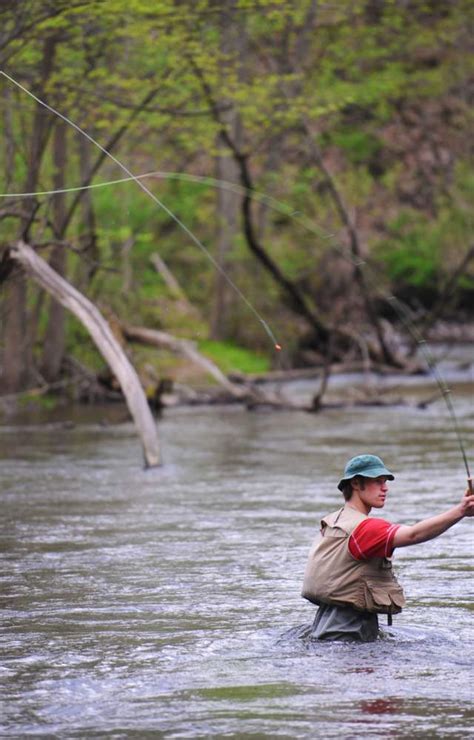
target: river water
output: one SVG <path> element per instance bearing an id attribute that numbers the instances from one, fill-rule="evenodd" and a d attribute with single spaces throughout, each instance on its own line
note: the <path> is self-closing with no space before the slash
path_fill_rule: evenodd
<path id="1" fill-rule="evenodd" d="M 142 472 L 139 446 L 131 424 L 107 425 L 86 416 L 74 424 L 25 418 L 1 425 L 1 596 L 0 733 L 1 737 L 96 738 L 160 737 L 381 738 L 473 737 L 474 732 L 472 659 L 474 520 L 464 520 L 437 540 L 396 552 L 394 561 L 409 604 L 382 639 L 370 644 L 319 643 L 302 640 L 300 626 L 311 623 L 316 608 L 300 598 L 302 572 L 321 515 L 340 506 L 336 485 L 346 458 L 363 451 L 378 453 L 397 474 L 382 516 L 401 523 L 411 523 L 455 504 L 464 490 L 465 470 L 445 405 L 440 401 L 422 411 L 413 407 L 332 410 L 316 415 L 294 412 L 249 412 L 238 407 L 173 409 L 158 421 L 165 465 L 159 470 Z M 453 394 L 463 438 L 472 451 L 473 403 L 469 378 Z M 431 394 L 426 380 L 415 384 L 420 396 Z"/>

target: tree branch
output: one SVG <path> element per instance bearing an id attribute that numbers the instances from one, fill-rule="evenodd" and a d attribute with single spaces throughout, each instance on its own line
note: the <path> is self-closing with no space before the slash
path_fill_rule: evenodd
<path id="1" fill-rule="evenodd" d="M 119 382 L 142 442 L 146 468 L 160 465 L 159 445 L 156 426 L 147 403 L 144 392 L 134 369 L 104 318 L 94 304 L 57 273 L 27 244 L 19 240 L 10 250 L 11 259 L 20 264 L 31 277 L 60 303 L 74 314 L 83 324 Z"/>
<path id="2" fill-rule="evenodd" d="M 146 104 L 152 100 L 159 92 L 159 88 L 154 88 L 146 94 L 142 101 L 133 111 L 126 122 L 112 135 L 104 148 L 109 153 L 118 143 L 123 136 L 128 130 L 133 121 L 142 111 Z M 65 217 L 60 234 L 64 234 L 74 214 L 77 207 L 87 190 L 82 190 L 77 192 Z M 80 186 L 84 188 L 88 186 L 108 155 L 101 150 L 94 164 L 91 168 L 86 178 L 85 177 Z"/>
<path id="3" fill-rule="evenodd" d="M 304 296 L 294 283 L 285 276 L 260 243 L 258 239 L 253 225 L 251 193 L 254 189 L 248 165 L 248 155 L 242 152 L 231 137 L 227 128 L 221 119 L 219 111 L 210 87 L 202 71 L 192 58 L 188 57 L 191 65 L 202 86 L 215 120 L 219 125 L 222 139 L 232 153 L 239 168 L 241 182 L 246 191 L 242 203 L 242 210 L 245 236 L 250 250 L 283 291 L 291 308 L 306 320 L 322 343 L 326 344 L 329 337 L 329 331 L 323 322 L 309 307 Z"/>

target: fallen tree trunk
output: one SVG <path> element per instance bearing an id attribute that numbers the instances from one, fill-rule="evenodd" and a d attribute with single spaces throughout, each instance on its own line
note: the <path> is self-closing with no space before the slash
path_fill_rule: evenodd
<path id="1" fill-rule="evenodd" d="M 197 393 L 191 404 L 229 403 L 236 400 L 245 403 L 248 409 L 266 408 L 285 410 L 299 410 L 313 413 L 327 409 L 354 406 L 389 406 L 402 404 L 400 399 L 384 401 L 379 394 L 374 395 L 371 389 L 367 389 L 363 397 L 323 403 L 323 397 L 327 391 L 329 377 L 332 373 L 333 367 L 328 363 L 322 368 L 289 371 L 247 376 L 236 373 L 229 378 L 223 374 L 215 364 L 199 352 L 191 341 L 176 338 L 166 332 L 140 327 L 136 327 L 120 324 L 119 327 L 125 340 L 156 347 L 184 356 L 214 377 L 226 393 L 218 395 L 212 392 Z M 277 392 L 269 393 L 255 387 L 256 384 L 268 382 L 282 382 L 300 377 L 320 377 L 320 388 L 309 404 L 291 400 Z M 347 372 L 361 369 L 360 365 L 336 366 L 339 371 Z M 393 372 L 393 368 L 384 366 L 384 370 Z"/>
<path id="2" fill-rule="evenodd" d="M 323 403 L 323 397 L 327 391 L 328 382 L 333 367 L 328 363 L 317 371 L 308 369 L 299 371 L 279 372 L 249 376 L 234 374 L 231 380 L 223 374 L 215 364 L 199 352 L 191 341 L 176 338 L 162 331 L 120 324 L 119 328 L 127 341 L 140 343 L 166 350 L 186 357 L 212 375 L 224 390 L 224 394 L 211 391 L 197 392 L 190 402 L 194 405 L 221 403 L 227 403 L 237 400 L 244 403 L 249 410 L 264 408 L 276 410 L 295 410 L 314 413 L 328 409 L 355 406 L 391 406 L 403 403 L 400 399 L 385 400 L 368 388 L 361 397 L 354 396 L 347 400 L 339 400 Z M 254 386 L 257 382 L 278 382 L 297 379 L 299 377 L 320 377 L 320 386 L 318 392 L 314 395 L 309 404 L 291 400 L 278 392 L 266 392 Z M 355 370 L 353 365 L 349 367 L 343 367 L 344 371 Z"/>
<path id="3" fill-rule="evenodd" d="M 19 263 L 34 280 L 60 303 L 77 317 L 88 331 L 94 342 L 120 383 L 124 396 L 142 442 L 146 468 L 160 465 L 160 451 L 156 425 L 147 402 L 142 386 L 135 371 L 105 319 L 93 303 L 57 273 L 26 243 L 20 241 L 10 249 L 10 258 Z"/>
<path id="4" fill-rule="evenodd" d="M 209 374 L 233 397 L 237 399 L 242 400 L 249 395 L 249 390 L 229 380 L 226 376 L 214 363 L 199 352 L 191 341 L 187 340 L 179 339 L 165 332 L 141 327 L 133 327 L 122 324 L 120 328 L 125 339 L 131 342 L 136 342 L 167 350 L 187 358 L 192 362 L 202 368 L 205 372 Z"/>

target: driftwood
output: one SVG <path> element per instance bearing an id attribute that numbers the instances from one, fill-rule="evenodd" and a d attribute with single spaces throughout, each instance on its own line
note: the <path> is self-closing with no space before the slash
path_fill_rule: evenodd
<path id="1" fill-rule="evenodd" d="M 399 405 L 404 402 L 398 398 L 383 399 L 379 393 L 374 393 L 371 388 L 349 399 L 322 402 L 327 389 L 329 378 L 333 371 L 333 366 L 328 363 L 323 368 L 272 372 L 262 375 L 246 375 L 235 373 L 228 377 L 211 361 L 198 352 L 193 343 L 187 340 L 179 339 L 161 331 L 121 324 L 120 329 L 126 340 L 160 348 L 184 356 L 210 374 L 219 383 L 220 389 L 210 388 L 200 392 L 182 388 L 182 403 L 193 405 L 207 405 L 240 402 L 245 404 L 249 410 L 264 408 L 276 410 L 294 410 L 313 413 L 328 409 L 334 409 L 352 406 L 387 406 Z M 309 403 L 293 401 L 280 392 L 268 392 L 256 387 L 259 383 L 278 382 L 303 378 L 316 378 L 320 378 L 320 388 Z M 335 366 L 340 372 L 359 371 L 361 366 L 354 364 Z M 176 396 L 171 401 L 163 397 L 162 406 L 176 404 Z"/>
<path id="2" fill-rule="evenodd" d="M 226 390 L 232 398 L 242 400 L 249 395 L 249 389 L 243 387 L 231 381 L 214 363 L 199 352 L 192 341 L 179 339 L 165 332 L 141 327 L 134 327 L 121 324 L 120 327 L 125 339 L 131 342 L 136 342 L 167 350 L 171 352 L 185 357 L 209 374 L 216 380 L 218 384 Z"/>
<path id="3" fill-rule="evenodd" d="M 160 451 L 156 425 L 146 400 L 145 394 L 135 371 L 104 318 L 95 306 L 88 299 L 57 273 L 26 243 L 19 241 L 10 251 L 11 259 L 19 263 L 32 278 L 66 308 L 76 315 L 89 332 L 93 340 L 118 380 L 142 442 L 146 468 L 160 465 Z"/>

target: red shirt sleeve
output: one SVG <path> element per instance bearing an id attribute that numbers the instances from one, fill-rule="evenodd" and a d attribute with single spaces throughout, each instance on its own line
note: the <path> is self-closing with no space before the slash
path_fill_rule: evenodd
<path id="1" fill-rule="evenodd" d="M 362 521 L 351 534 L 348 545 L 351 555 L 357 560 L 366 560 L 375 557 L 390 557 L 393 553 L 393 538 L 400 525 L 392 524 L 384 519 L 371 519 L 369 518 Z"/>

